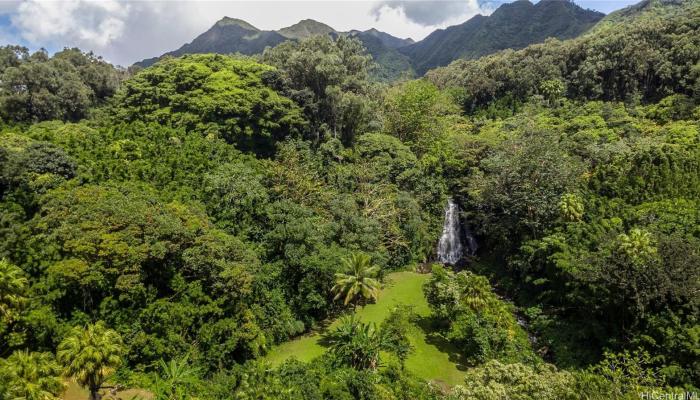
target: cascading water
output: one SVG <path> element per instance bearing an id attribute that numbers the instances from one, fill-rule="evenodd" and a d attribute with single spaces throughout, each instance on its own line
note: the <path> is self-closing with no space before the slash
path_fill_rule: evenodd
<path id="1" fill-rule="evenodd" d="M 454 265 L 458 263 L 462 257 L 463 253 L 463 247 L 461 237 L 461 230 L 459 218 L 459 208 L 453 200 L 449 198 L 445 213 L 445 217 L 442 234 L 439 240 L 437 250 L 437 258 L 440 263 Z"/>
<path id="2" fill-rule="evenodd" d="M 468 227 L 464 227 L 464 234 L 466 242 L 467 251 L 469 256 L 475 256 L 478 248 L 478 245 L 476 239 L 473 235 L 471 231 Z"/>

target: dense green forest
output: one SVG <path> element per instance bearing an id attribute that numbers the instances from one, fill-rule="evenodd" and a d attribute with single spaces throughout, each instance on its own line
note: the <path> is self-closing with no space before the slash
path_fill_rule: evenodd
<path id="1" fill-rule="evenodd" d="M 373 61 L 357 37 L 321 35 L 283 43 L 257 56 L 193 55 L 164 59 L 138 72 L 116 68 L 95 55 L 70 48 L 51 55 L 15 46 L 0 49 L 0 399 L 62 400 L 69 380 L 97 399 L 121 388 L 140 388 L 145 399 L 444 399 L 638 399 L 641 393 L 688 393 L 700 391 L 700 3 L 694 0 L 678 5 L 652 1 L 607 17 L 587 34 L 567 41 L 555 40 L 434 69 L 425 78 L 389 84 L 370 79 Z M 403 294 L 427 301 L 426 317 L 409 305 L 393 306 L 379 324 L 354 317 L 378 300 L 398 270 L 427 273 L 422 290 Z M 455 267 L 433 263 L 449 197 L 460 205 L 462 221 L 480 245 Z M 449 350 L 463 376 L 457 385 L 423 376 L 405 362 L 419 351 L 413 330 L 423 328 L 431 342 Z M 274 348 L 308 332 L 322 332 L 322 354 L 307 361 L 291 358 L 273 366 L 265 357 Z"/>

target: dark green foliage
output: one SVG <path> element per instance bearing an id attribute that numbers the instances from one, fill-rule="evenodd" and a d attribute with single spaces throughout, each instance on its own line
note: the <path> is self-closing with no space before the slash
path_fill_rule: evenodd
<path id="1" fill-rule="evenodd" d="M 519 138 L 502 142 L 489 156 L 481 161 L 482 174 L 475 174 L 467 190 L 474 204 L 483 211 L 478 217 L 486 219 L 474 221 L 482 230 L 494 230 L 488 235 L 506 246 L 508 238 L 539 237 L 545 228 L 555 220 L 559 212 L 559 200 L 566 193 L 576 188 L 583 169 L 580 161 L 563 151 L 557 137 L 546 132 L 525 132 Z M 506 231 L 496 232 L 502 227 L 508 227 Z"/>
<path id="2" fill-rule="evenodd" d="M 190 55 L 179 59 L 167 60 L 137 74 L 133 79 L 126 82 L 115 99 L 117 106 L 113 112 L 116 121 L 141 121 L 154 122 L 214 137 L 220 137 L 244 150 L 267 154 L 273 151 L 275 142 L 289 136 L 293 136 L 303 128 L 304 122 L 298 109 L 293 102 L 279 94 L 265 84 L 264 77 L 275 69 L 247 60 L 215 55 Z"/>
<path id="3" fill-rule="evenodd" d="M 4 122 L 0 136 L 0 397 L 30 397 L 25 388 L 46 388 L 45 400 L 61 391 L 51 351 L 67 364 L 89 346 L 113 353 L 102 374 L 122 363 L 110 380 L 151 390 L 160 399 L 358 399 L 633 398 L 645 390 L 696 390 L 699 384 L 700 175 L 696 0 L 673 6 L 654 0 L 615 15 L 583 37 L 567 42 L 554 41 L 448 67 L 425 80 L 406 82 L 387 89 L 368 81 L 371 63 L 358 40 L 347 37 L 314 36 L 269 50 L 257 60 L 219 55 L 197 55 L 163 61 L 126 81 L 107 105 L 120 74 L 95 57 L 70 49 L 50 57 L 15 47 L 0 48 L 2 78 L 37 80 L 38 89 L 21 95 L 1 92 Z M 270 347 L 330 322 L 343 308 L 333 297 L 360 294 L 372 299 L 386 272 L 429 263 L 438 239 L 448 192 L 461 205 L 463 219 L 479 240 L 479 251 L 460 272 L 435 266 L 424 290 L 433 314 L 424 319 L 399 306 L 377 327 L 350 318 L 327 336 L 328 352 L 307 364 L 291 360 L 274 369 L 260 361 Z M 468 372 L 464 384 L 451 389 L 410 375 L 412 342 L 418 330 Z M 75 365 L 69 372 L 94 391 L 107 375 L 85 373 L 95 365 Z M 328 29 L 310 22 L 291 28 L 289 35 L 302 36 Z M 536 7 L 522 3 L 505 7 L 574 8 L 570 3 L 543 0 Z M 240 20 L 224 19 L 220 27 L 256 31 Z M 370 35 L 392 49 L 402 45 L 376 32 Z M 343 268 L 343 261 L 361 253 L 352 264 L 363 268 Z M 109 338 L 90 345 L 90 333 Z M 48 121 L 27 124 L 45 118 L 76 120 L 80 122 Z"/>
<path id="4" fill-rule="evenodd" d="M 355 319 L 353 315 L 349 317 L 344 317 L 337 329 L 333 330 L 324 337 L 324 341 L 328 343 L 330 355 L 336 363 L 341 366 L 347 366 L 359 370 L 374 370 L 379 367 L 380 359 L 380 351 L 387 347 L 386 338 L 378 328 L 373 324 L 365 324 Z"/>
<path id="5" fill-rule="evenodd" d="M 540 91 L 544 81 L 557 80 L 564 82 L 569 98 L 619 100 L 633 103 L 638 100 L 657 101 L 673 93 L 680 93 L 692 96 L 696 91 L 699 40 L 698 25 L 700 9 L 696 0 L 686 2 L 669 16 L 652 8 L 633 18 L 602 27 L 587 35 L 568 41 L 550 40 L 543 44 L 532 45 L 520 51 L 509 50 L 472 61 L 457 61 L 447 67 L 429 72 L 428 77 L 440 87 L 460 87 L 463 91 L 463 103 L 466 110 L 471 112 L 499 99 L 510 97 L 523 101 L 533 95 L 546 94 Z"/>
<path id="6" fill-rule="evenodd" d="M 0 81 L 0 113 L 5 120 L 20 122 L 31 122 L 55 119 L 76 121 L 87 116 L 90 108 L 101 104 L 116 91 L 123 74 L 105 61 L 91 53 L 83 53 L 76 49 L 66 49 L 55 54 L 51 58 L 43 50 L 30 55 L 26 48 L 14 46 L 1 47 Z"/>
<path id="7" fill-rule="evenodd" d="M 407 336 L 410 329 L 413 329 L 411 325 L 416 316 L 411 307 L 402 305 L 397 307 L 391 311 L 389 315 L 382 323 L 380 328 L 385 342 L 385 347 L 398 358 L 401 368 L 404 368 L 405 361 L 408 356 L 414 349 Z"/>
<path id="8" fill-rule="evenodd" d="M 677 143 L 652 143 L 645 146 L 639 146 L 630 151 L 617 154 L 605 165 L 597 169 L 595 174 L 592 178 L 591 184 L 594 189 L 607 197 L 620 198 L 632 204 L 636 204 L 670 198 L 697 198 L 700 194 L 700 146 L 689 146 Z"/>
<path id="9" fill-rule="evenodd" d="M 456 344 L 467 359 L 474 364 L 496 359 L 508 362 L 521 361 L 532 361 L 535 357 L 531 350 L 526 333 L 519 326 L 513 314 L 513 307 L 499 299 L 493 292 L 486 278 L 464 270 L 456 274 L 438 266 L 433 266 L 433 275 L 423 289 L 431 308 L 435 322 L 443 326 L 443 331 L 446 338 Z"/>
<path id="10" fill-rule="evenodd" d="M 281 72 L 279 84 L 283 92 L 298 103 L 311 124 L 308 137 L 317 141 L 331 137 L 341 139 L 346 145 L 353 143 L 355 137 L 367 129 L 373 118 L 371 111 L 371 88 L 366 80 L 372 57 L 366 55 L 360 40 L 344 36 L 333 39 L 328 36 L 315 36 L 298 42 L 287 42 L 274 48 L 266 50 L 260 58 L 263 62 L 276 66 Z"/>

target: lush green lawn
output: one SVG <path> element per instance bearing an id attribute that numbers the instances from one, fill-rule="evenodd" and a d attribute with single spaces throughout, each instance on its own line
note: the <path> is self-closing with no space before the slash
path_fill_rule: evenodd
<path id="1" fill-rule="evenodd" d="M 427 318 L 429 311 L 428 305 L 423 295 L 422 285 L 428 279 L 429 275 L 410 272 L 398 272 L 389 275 L 376 303 L 368 305 L 357 310 L 357 315 L 363 322 L 370 322 L 381 323 L 391 310 L 397 305 L 401 304 L 412 305 L 421 319 L 410 335 L 410 340 L 414 347 L 414 353 L 407 359 L 406 369 L 425 379 L 452 385 L 461 383 L 464 373 L 459 367 L 457 354 L 452 347 L 438 336 L 432 335 Z M 265 359 L 274 365 L 278 365 L 292 356 L 302 361 L 308 361 L 322 354 L 326 350 L 319 343 L 322 334 L 317 333 L 304 336 L 282 344 L 272 349 Z M 328 329 L 332 329 L 337 325 L 337 321 L 330 325 Z"/>

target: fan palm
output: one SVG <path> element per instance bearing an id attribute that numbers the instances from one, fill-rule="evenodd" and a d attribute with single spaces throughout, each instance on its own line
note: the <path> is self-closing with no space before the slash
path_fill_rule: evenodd
<path id="1" fill-rule="evenodd" d="M 370 257 L 361 253 L 357 253 L 349 257 L 342 260 L 345 273 L 335 273 L 335 284 L 331 290 L 336 294 L 334 300 L 344 297 L 344 304 L 346 305 L 352 301 L 355 304 L 361 300 L 377 299 L 380 283 L 374 278 L 379 271 L 379 267 L 371 265 Z"/>
<path id="2" fill-rule="evenodd" d="M 122 363 L 123 346 L 121 336 L 115 331 L 107 328 L 103 322 L 98 322 L 93 325 L 89 325 L 85 328 L 76 327 L 67 338 L 59 344 L 57 352 L 58 359 L 64 365 L 66 374 L 73 378 L 82 386 L 87 388 L 90 393 L 90 400 L 97 400 L 101 399 L 99 391 L 108 375 Z"/>
<path id="3" fill-rule="evenodd" d="M 23 271 L 19 268 L 11 264 L 5 260 L 0 260 L 0 317 L 7 322 L 11 322 L 14 317 L 14 310 L 21 306 L 26 299 L 24 295 L 26 291 L 28 283 L 27 279 L 23 275 Z"/>

